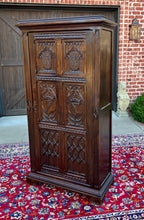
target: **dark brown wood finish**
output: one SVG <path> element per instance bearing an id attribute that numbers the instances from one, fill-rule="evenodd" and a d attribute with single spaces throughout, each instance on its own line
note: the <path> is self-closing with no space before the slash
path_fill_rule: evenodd
<path id="1" fill-rule="evenodd" d="M 106 177 L 111 171 L 111 162 L 109 161 L 111 157 L 111 111 L 112 107 L 111 98 L 111 86 L 112 74 L 111 76 L 112 70 L 111 62 L 112 58 L 112 33 L 110 30 L 106 29 L 102 29 L 100 35 L 101 33 L 100 40 L 100 45 L 101 49 L 100 54 L 100 107 L 99 124 L 100 128 L 99 141 L 99 170 L 99 183 L 102 184 Z M 103 164 L 105 164 L 105 167 L 103 167 Z"/>
<path id="2" fill-rule="evenodd" d="M 31 162 L 32 170 L 26 179 L 30 182 L 41 182 L 50 183 L 85 194 L 93 197 L 101 203 L 109 186 L 113 181 L 113 177 L 111 173 L 111 85 L 112 63 L 112 42 L 113 29 L 117 24 L 101 16 L 90 16 L 88 17 L 67 18 L 55 19 L 49 19 L 19 22 L 17 26 L 22 30 L 23 36 L 23 43 L 27 105 L 29 124 L 30 145 L 31 151 Z"/>

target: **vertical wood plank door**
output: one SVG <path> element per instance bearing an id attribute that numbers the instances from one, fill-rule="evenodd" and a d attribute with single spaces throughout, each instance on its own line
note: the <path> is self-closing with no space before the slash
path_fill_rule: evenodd
<path id="1" fill-rule="evenodd" d="M 21 38 L 21 34 L 20 30 L 16 27 L 15 26 L 15 20 L 10 18 L 11 17 L 7 15 L 7 13 L 0 11 L 0 52 L 0 87 L 1 99 L 2 111 L 2 115 L 18 115 L 26 114 L 25 90 L 24 85 L 23 63 L 22 51 Z"/>

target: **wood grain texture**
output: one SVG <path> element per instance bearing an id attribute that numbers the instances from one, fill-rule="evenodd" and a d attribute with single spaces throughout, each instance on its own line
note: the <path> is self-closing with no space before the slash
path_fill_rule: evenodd
<path id="1" fill-rule="evenodd" d="M 15 26 L 16 22 L 13 18 L 12 20 L 9 15 L 3 11 L 0 11 L 0 29 L 2 30 L 0 33 L 0 40 L 1 38 L 0 49 L 1 53 L 0 54 L 0 75 L 1 75 L 0 79 L 0 83 L 1 95 L 2 103 L 3 115 L 15 115 L 17 112 L 17 115 L 22 114 L 26 114 L 26 110 L 25 91 L 24 84 L 23 65 L 22 56 L 21 35 L 21 31 Z"/>
<path id="2" fill-rule="evenodd" d="M 78 19 L 77 24 L 72 18 L 68 20 L 53 21 L 43 25 L 43 20 L 39 22 L 31 22 L 31 29 L 23 31 L 24 62 L 26 79 L 28 73 L 30 82 L 26 81 L 27 98 L 29 117 L 29 126 L 30 134 L 34 139 L 30 138 L 31 157 L 32 171 L 27 178 L 28 181 L 32 181 L 50 183 L 83 193 L 94 198 L 101 203 L 107 190 L 113 179 L 111 172 L 111 84 L 112 62 L 112 27 L 115 23 L 104 20 L 103 25 L 101 22 L 104 18 L 97 17 L 89 18 L 87 23 L 87 17 Z M 20 22 L 18 26 L 22 29 L 29 26 L 29 22 L 27 23 Z M 27 60 L 27 54 L 29 50 L 29 60 Z M 29 83 L 31 88 L 27 87 Z M 28 41 L 25 40 L 27 35 Z"/>

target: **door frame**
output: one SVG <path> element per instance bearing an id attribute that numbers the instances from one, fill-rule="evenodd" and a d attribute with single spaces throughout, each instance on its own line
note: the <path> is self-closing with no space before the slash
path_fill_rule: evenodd
<path id="1" fill-rule="evenodd" d="M 118 50 L 119 34 L 119 30 L 120 10 L 120 6 L 116 5 L 117 6 L 103 5 L 81 5 L 61 4 L 48 4 L 28 3 L 10 3 L 0 2 L 0 10 L 9 9 L 24 9 L 47 10 L 45 9 L 52 10 L 72 10 L 83 11 L 81 10 L 89 11 L 94 10 L 92 11 L 101 10 L 105 10 L 114 12 L 115 22 L 118 24 L 114 31 L 114 39 L 115 45 L 114 43 L 113 58 L 114 56 L 113 62 L 112 81 L 112 107 L 114 111 L 117 111 L 117 99 L 118 79 L 118 68 L 119 62 L 118 55 L 119 51 Z M 1 102 L 0 104 L 0 109 L 1 107 Z"/>

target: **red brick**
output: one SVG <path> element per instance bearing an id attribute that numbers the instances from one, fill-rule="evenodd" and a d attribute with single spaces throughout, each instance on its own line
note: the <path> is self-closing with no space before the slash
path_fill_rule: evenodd
<path id="1" fill-rule="evenodd" d="M 127 91 L 131 92 L 135 92 L 137 90 L 133 89 L 130 89 Z"/>
<path id="2" fill-rule="evenodd" d="M 144 82 L 142 81 L 140 82 L 135 82 L 139 85 L 144 85 Z"/>
<path id="3" fill-rule="evenodd" d="M 133 6 L 141 6 L 141 4 L 139 3 L 134 3 Z"/>
<path id="4" fill-rule="evenodd" d="M 138 96 L 140 94 L 138 92 L 134 92 L 133 94 L 134 96 Z"/>
<path id="5" fill-rule="evenodd" d="M 144 16 L 140 15 L 142 13 L 138 12 L 140 13 L 135 12 L 137 13 L 133 13 L 135 14 L 137 19 L 142 19 L 143 17 Z"/>

